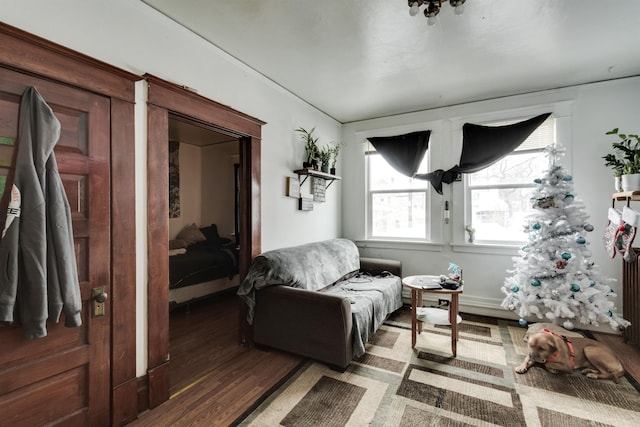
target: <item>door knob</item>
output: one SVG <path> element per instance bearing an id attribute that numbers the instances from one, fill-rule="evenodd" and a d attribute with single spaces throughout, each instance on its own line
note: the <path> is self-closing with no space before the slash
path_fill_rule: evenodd
<path id="1" fill-rule="evenodd" d="M 104 291 L 104 287 L 92 288 L 92 300 L 93 298 L 92 307 L 92 313 L 93 317 L 99 317 L 105 315 L 105 303 L 108 298 L 108 294 Z"/>

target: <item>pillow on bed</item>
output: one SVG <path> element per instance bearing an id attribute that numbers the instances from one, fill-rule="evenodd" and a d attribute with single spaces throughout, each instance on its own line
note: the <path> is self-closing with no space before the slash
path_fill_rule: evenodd
<path id="1" fill-rule="evenodd" d="M 180 232 L 176 237 L 176 239 L 181 239 L 185 241 L 187 247 L 197 242 L 204 241 L 206 240 L 206 237 L 194 223 L 185 227 Z"/>
<path id="2" fill-rule="evenodd" d="M 169 248 L 170 250 L 177 249 L 186 248 L 187 244 L 185 240 L 181 239 L 172 239 L 174 240 L 169 240 Z"/>
<path id="3" fill-rule="evenodd" d="M 212 242 L 219 238 L 219 235 L 217 229 L 217 225 L 215 224 L 211 224 L 210 226 L 206 227 L 200 228 L 200 230 L 207 240 Z"/>

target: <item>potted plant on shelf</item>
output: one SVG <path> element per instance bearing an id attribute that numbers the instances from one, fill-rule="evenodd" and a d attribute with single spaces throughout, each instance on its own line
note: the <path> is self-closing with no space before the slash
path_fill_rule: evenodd
<path id="1" fill-rule="evenodd" d="M 331 159 L 332 155 L 332 148 L 330 147 L 324 147 L 319 150 L 319 155 L 321 163 L 321 171 L 327 173 L 329 172 L 329 163 Z"/>
<path id="2" fill-rule="evenodd" d="M 334 146 L 330 148 L 331 154 L 331 163 L 330 174 L 335 175 L 336 173 L 336 165 L 340 150 L 340 143 L 334 143 Z"/>
<path id="3" fill-rule="evenodd" d="M 620 177 L 622 191 L 640 191 L 640 137 L 636 134 L 627 134 L 619 133 L 619 129 L 616 128 L 606 133 L 608 135 L 617 135 L 621 141 L 612 142 L 614 152 L 602 157 L 605 161 L 605 166 L 613 168 L 614 177 Z M 616 178 L 616 190 L 619 191 L 618 182 Z"/>
<path id="4" fill-rule="evenodd" d="M 294 131 L 299 133 L 302 141 L 305 143 L 306 161 L 307 162 L 303 162 L 304 169 L 312 167 L 317 170 L 317 159 L 319 151 L 317 144 L 319 138 L 312 135 L 315 130 L 315 126 L 309 131 L 301 127 L 300 127 Z"/>

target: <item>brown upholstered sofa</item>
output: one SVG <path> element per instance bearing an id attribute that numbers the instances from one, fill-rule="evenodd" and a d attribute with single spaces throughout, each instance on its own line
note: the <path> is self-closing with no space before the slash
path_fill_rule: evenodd
<path id="1" fill-rule="evenodd" d="M 248 304 L 248 322 L 253 325 L 253 337 L 256 344 L 277 348 L 321 361 L 339 369 L 345 369 L 352 359 L 364 354 L 364 345 L 390 313 L 401 307 L 401 262 L 393 260 L 366 258 L 360 258 L 357 247 L 352 241 L 344 239 L 332 239 L 263 253 L 254 260 L 247 276 L 240 286 L 238 293 Z"/>

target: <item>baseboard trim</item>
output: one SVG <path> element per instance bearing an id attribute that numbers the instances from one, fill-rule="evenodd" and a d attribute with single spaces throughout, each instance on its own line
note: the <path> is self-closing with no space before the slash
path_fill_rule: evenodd
<path id="1" fill-rule="evenodd" d="M 136 384 L 137 386 L 137 411 L 138 415 L 139 415 L 149 410 L 149 389 L 148 378 L 147 374 L 137 378 Z"/>

